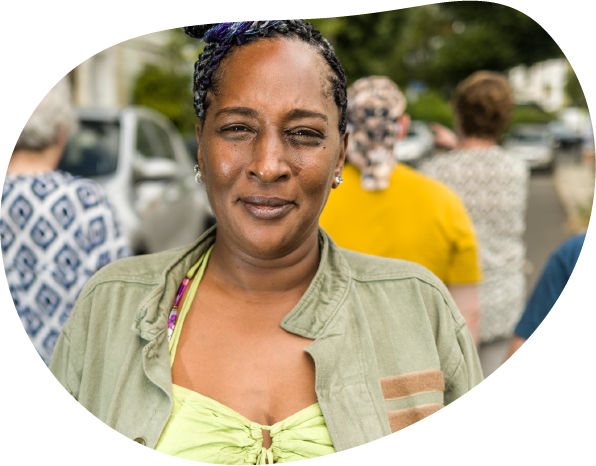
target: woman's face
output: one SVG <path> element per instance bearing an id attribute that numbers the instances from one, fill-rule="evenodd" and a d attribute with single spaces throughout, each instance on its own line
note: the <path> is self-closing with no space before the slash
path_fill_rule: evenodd
<path id="1" fill-rule="evenodd" d="M 305 42 L 280 38 L 261 40 L 235 49 L 222 63 L 218 71 L 217 92 L 209 95 L 210 103 L 203 126 L 197 128 L 199 143 L 198 157 L 208 195 L 218 222 L 218 235 L 222 234 L 244 253 L 261 258 L 276 258 L 292 252 L 317 230 L 319 217 L 344 163 L 348 136 L 339 136 L 339 114 L 327 77 L 330 72 L 322 58 Z"/>

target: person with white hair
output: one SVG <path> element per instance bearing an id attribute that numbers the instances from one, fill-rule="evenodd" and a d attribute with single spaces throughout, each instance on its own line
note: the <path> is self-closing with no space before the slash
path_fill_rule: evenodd
<path id="1" fill-rule="evenodd" d="M 55 343 L 80 291 L 89 278 L 102 266 L 116 259 L 130 255 L 130 248 L 113 210 L 108 203 L 102 188 L 92 180 L 74 176 L 57 169 L 67 140 L 77 130 L 77 118 L 71 103 L 69 83 L 65 77 L 51 90 L 34 111 L 18 139 L 9 163 L 3 188 L 0 221 L 0 240 L 4 265 L 11 295 L 26 331 L 44 362 L 48 364 Z"/>

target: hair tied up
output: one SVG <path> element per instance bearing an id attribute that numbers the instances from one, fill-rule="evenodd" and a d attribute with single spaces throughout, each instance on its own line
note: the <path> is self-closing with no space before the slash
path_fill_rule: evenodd
<path id="1" fill-rule="evenodd" d="M 208 31 L 218 24 L 216 23 L 209 24 L 197 25 L 192 26 L 188 26 L 184 27 L 185 33 L 191 37 L 200 40 L 202 40 Z"/>

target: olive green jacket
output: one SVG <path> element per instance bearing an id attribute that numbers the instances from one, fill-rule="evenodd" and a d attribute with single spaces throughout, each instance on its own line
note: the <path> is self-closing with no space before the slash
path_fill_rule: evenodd
<path id="1" fill-rule="evenodd" d="M 340 451 L 372 441 L 416 422 L 458 398 L 482 380 L 481 369 L 473 341 L 461 315 L 444 285 L 428 270 L 414 263 L 365 255 L 338 248 L 328 235 L 320 229 L 321 260 L 319 268 L 307 291 L 295 307 L 283 320 L 281 327 L 290 332 L 315 341 L 305 349 L 315 361 L 317 397 L 336 451 Z M 189 269 L 215 240 L 214 227 L 192 245 L 157 254 L 122 259 L 106 266 L 93 276 L 83 290 L 56 344 L 50 366 L 51 371 L 72 396 L 95 416 L 122 434 L 154 448 L 167 421 L 172 407 L 172 385 L 167 336 L 167 320 L 179 286 Z"/>

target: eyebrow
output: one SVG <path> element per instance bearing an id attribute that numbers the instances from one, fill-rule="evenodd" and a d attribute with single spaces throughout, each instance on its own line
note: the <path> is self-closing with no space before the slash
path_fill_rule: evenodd
<path id="1" fill-rule="evenodd" d="M 326 115 L 316 112 L 308 110 L 302 109 L 294 109 L 288 115 L 290 119 L 309 118 L 319 118 L 328 123 L 328 118 Z"/>
<path id="2" fill-rule="evenodd" d="M 218 111 L 215 116 L 217 117 L 221 115 L 232 115 L 234 114 L 239 115 L 256 118 L 258 115 L 256 110 L 246 107 L 227 107 Z"/>
<path id="3" fill-rule="evenodd" d="M 258 116 L 258 112 L 256 110 L 246 107 L 227 107 L 218 111 L 215 116 L 217 117 L 223 115 L 240 115 L 255 118 Z M 317 118 L 321 119 L 326 122 L 328 122 L 328 117 L 324 114 L 304 109 L 294 109 L 289 112 L 288 116 L 290 119 L 311 118 Z"/>

